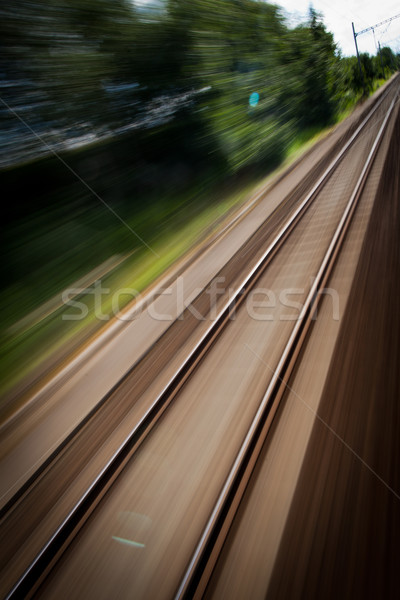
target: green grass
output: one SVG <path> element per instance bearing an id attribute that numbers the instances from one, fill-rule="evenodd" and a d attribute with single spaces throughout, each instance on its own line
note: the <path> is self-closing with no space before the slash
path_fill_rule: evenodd
<path id="1" fill-rule="evenodd" d="M 228 191 L 209 186 L 202 188 L 197 185 L 181 196 L 165 197 L 157 202 L 149 203 L 149 210 L 137 218 L 127 219 L 128 226 L 139 229 L 144 238 L 143 230 L 153 229 L 153 235 L 146 237 L 156 255 L 143 246 L 100 279 L 102 287 L 110 289 L 110 293 L 102 297 L 101 310 L 103 314 L 113 316 L 112 294 L 122 288 L 129 288 L 141 293 L 192 247 L 215 228 L 218 220 L 244 201 L 257 181 L 244 182 L 238 189 Z M 46 362 L 83 342 L 101 328 L 107 322 L 95 318 L 93 295 L 83 293 L 77 299 L 88 307 L 88 315 L 80 320 L 63 320 L 66 316 L 77 313 L 76 309 L 62 305 L 29 325 L 16 330 L 9 326 L 33 309 L 40 313 L 36 301 L 27 306 L 23 281 L 16 291 L 14 285 L 4 291 L 2 301 L 5 306 L 12 307 L 14 319 L 10 318 L 10 310 L 3 312 L 0 371 L 0 392 L 6 394 L 25 377 L 31 375 Z M 41 297 L 43 303 L 55 293 L 52 276 L 55 268 L 64 262 L 60 260 L 48 267 L 46 284 L 46 271 L 39 273 Z M 69 279 L 66 288 L 84 273 L 77 254 L 72 256 L 77 262 L 72 266 L 68 263 Z M 125 231 L 116 221 L 112 248 L 121 247 L 121 238 L 125 239 Z M 120 298 L 119 308 L 123 309 L 133 296 L 125 295 Z M 25 240 L 28 253 L 30 244 Z M 63 286 L 56 290 L 61 293 Z M 64 283 L 64 278 L 58 278 Z"/>
<path id="2" fill-rule="evenodd" d="M 289 147 L 287 154 L 287 160 L 291 161 L 294 160 L 301 154 L 314 144 L 323 135 L 331 128 L 311 127 L 300 132 L 293 141 Z"/>

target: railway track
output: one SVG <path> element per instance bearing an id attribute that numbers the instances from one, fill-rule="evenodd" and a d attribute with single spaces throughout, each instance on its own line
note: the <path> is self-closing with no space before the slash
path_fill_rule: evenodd
<path id="1" fill-rule="evenodd" d="M 178 591 L 176 598 L 202 598 L 224 542 L 264 443 L 283 394 L 286 389 L 297 358 L 302 348 L 303 342 L 310 326 L 323 290 L 324 290 L 347 231 L 389 119 L 397 98 L 393 99 L 353 191 L 308 295 L 299 318 L 285 347 L 277 368 L 234 463 L 193 556 Z"/>
<path id="2" fill-rule="evenodd" d="M 223 276 L 235 287 L 229 298 L 223 297 L 211 308 L 216 310 L 216 316 L 211 320 L 199 321 L 197 340 L 188 353 L 185 344 L 182 353 L 186 355 L 172 374 L 165 378 L 162 389 L 155 399 L 141 413 L 137 411 L 134 427 L 130 426 L 123 440 L 107 445 L 108 458 L 87 487 L 81 480 L 81 492 L 78 499 L 55 527 L 42 547 L 33 557 L 19 563 L 20 574 L 9 588 L 8 597 L 27 595 L 36 589 L 97 506 L 156 425 L 167 408 L 199 366 L 238 312 L 296 227 L 315 204 L 320 194 L 349 153 L 360 140 L 360 136 L 369 137 L 373 128 L 369 127 L 374 116 L 376 129 L 350 196 L 346 202 L 318 268 L 313 285 L 307 291 L 300 317 L 292 328 L 272 378 L 236 454 L 233 465 L 210 514 L 194 553 L 177 592 L 177 597 L 192 597 L 203 593 L 219 552 L 279 403 L 284 384 L 290 374 L 312 318 L 319 296 L 319 291 L 323 289 L 340 248 L 396 101 L 392 96 L 396 87 L 396 81 L 355 132 L 305 197 L 285 200 L 285 211 L 290 216 L 283 221 L 283 214 L 278 211 L 267 225 L 263 223 L 256 235 L 240 253 L 241 270 L 232 263 Z M 77 429 L 44 467 L 6 506 L 1 527 L 10 537 L 21 514 L 26 513 L 28 507 L 34 508 L 45 489 L 59 481 L 65 460 L 78 462 L 63 485 L 62 494 L 88 460 L 89 454 L 77 459 L 76 439 L 87 440 L 90 427 L 95 437 L 101 411 L 105 411 L 100 420 L 103 425 L 116 408 L 114 395 L 118 393 L 123 400 L 132 395 L 132 372 Z M 143 370 L 142 377 L 136 375 L 134 394 L 140 397 L 147 388 L 148 380 L 144 376 L 162 360 L 175 335 L 172 326 L 157 349 L 160 354 L 150 355 L 140 365 Z M 208 315 L 207 296 L 202 295 L 193 303 L 197 314 Z M 193 312 L 187 310 L 182 321 L 188 332 L 193 330 Z M 115 420 L 103 435 L 105 441 L 115 428 Z M 129 414 L 129 406 L 124 406 L 119 415 L 119 419 Z M 36 517 L 37 524 L 48 508 L 42 507 Z M 256 258 L 248 272 L 248 260 L 254 253 Z M 61 493 L 59 486 L 54 492 L 58 497 Z"/>
<path id="3" fill-rule="evenodd" d="M 398 583 L 399 530 L 398 409 L 400 382 L 398 375 L 399 353 L 399 315 L 391 301 L 398 297 L 398 217 L 399 180 L 397 174 L 399 155 L 398 147 L 400 118 L 391 123 L 364 189 L 328 283 L 340 295 L 341 317 L 337 322 L 332 321 L 331 298 L 325 295 L 318 306 L 318 317 L 310 327 L 271 428 L 230 529 L 205 594 L 204 598 L 292 598 L 397 597 Z"/>

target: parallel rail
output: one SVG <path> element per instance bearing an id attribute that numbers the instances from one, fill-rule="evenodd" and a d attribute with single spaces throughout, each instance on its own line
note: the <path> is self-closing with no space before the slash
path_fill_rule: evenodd
<path id="1" fill-rule="evenodd" d="M 175 599 L 200 599 L 204 593 L 233 520 L 269 431 L 299 354 L 321 297 L 320 293 L 324 288 L 332 270 L 361 195 L 388 122 L 396 102 L 394 98 L 383 122 L 341 219 L 338 225 L 304 305 L 298 320 L 286 345 L 276 369 L 227 478 L 176 594 Z"/>
<path id="2" fill-rule="evenodd" d="M 122 443 L 64 520 L 10 591 L 7 598 L 26 596 L 35 590 L 78 531 L 161 416 L 226 325 L 237 308 L 244 300 L 283 243 L 302 217 L 352 145 L 389 93 L 388 89 L 357 129 L 311 190 L 279 230 L 254 266 L 238 285 L 234 294 L 227 300 L 200 339 L 143 416 Z M 238 455 L 177 593 L 177 598 L 190 597 L 204 589 L 216 559 L 217 554 L 234 514 L 276 410 L 284 387 L 283 379 L 290 373 L 309 325 L 318 300 L 318 291 L 326 281 L 350 221 L 394 104 L 393 100 L 361 175 L 320 269 L 318 276 L 310 292 L 301 316 L 294 329 L 276 372 Z"/>

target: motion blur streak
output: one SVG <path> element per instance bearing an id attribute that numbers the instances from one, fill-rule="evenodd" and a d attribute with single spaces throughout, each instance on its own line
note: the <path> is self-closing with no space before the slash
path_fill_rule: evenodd
<path id="1" fill-rule="evenodd" d="M 386 552 L 398 553 L 395 540 L 399 533 L 398 502 L 389 487 L 396 491 L 396 480 L 388 474 L 389 462 L 397 460 L 396 441 L 383 439 L 379 431 L 387 429 L 397 410 L 398 376 L 395 372 L 398 359 L 398 342 L 394 335 L 379 333 L 372 313 L 362 327 L 369 330 L 368 352 L 364 346 L 354 347 L 358 340 L 351 323 L 362 306 L 364 320 L 364 287 L 358 286 L 360 276 L 370 288 L 368 294 L 375 310 L 394 324 L 399 317 L 397 309 L 386 305 L 379 309 L 375 291 L 382 288 L 380 274 L 366 276 L 365 267 L 366 253 L 376 253 L 386 263 L 389 248 L 382 253 L 375 243 L 369 251 L 370 242 L 376 237 L 377 222 L 393 237 L 397 226 L 383 193 L 385 187 L 392 187 L 391 195 L 396 194 L 397 183 L 392 177 L 393 162 L 398 161 L 398 151 L 388 135 L 384 143 L 384 151 L 379 155 L 330 282 L 338 290 L 345 317 L 340 325 L 331 320 L 329 302 L 324 300 L 298 368 L 289 382 L 286 397 L 233 526 L 207 592 L 207 598 L 266 598 L 287 597 L 374 597 L 380 586 L 387 591 L 386 598 L 397 596 L 395 560 L 387 563 Z M 355 412 L 357 421 L 370 420 L 371 436 L 368 445 L 348 434 L 347 421 L 350 412 Z M 328 447 L 340 454 L 342 463 L 351 466 L 351 475 L 346 467 L 340 480 L 348 495 L 345 500 L 339 490 L 327 486 L 336 471 Z M 391 373 L 392 384 L 368 389 L 368 379 L 379 376 Z M 386 402 L 390 416 L 384 426 L 385 415 L 368 416 L 371 405 Z M 371 459 L 372 453 L 386 452 L 392 454 L 384 466 Z M 377 494 L 383 501 L 372 514 L 366 506 Z M 344 403 L 348 411 L 341 426 L 329 415 L 345 413 Z M 347 520 L 348 507 L 359 512 L 354 523 Z M 358 485 L 362 474 L 373 495 Z M 375 334 L 387 338 L 376 349 Z M 357 387 L 353 387 L 352 371 L 359 373 Z M 369 372 L 364 372 L 364 358 L 369 355 Z M 317 554 L 308 545 L 313 534 Z M 353 393 L 359 395 L 358 407 L 352 404 Z M 324 481 L 325 491 L 316 485 L 321 477 Z M 385 348 L 388 343 L 395 353 L 387 354 Z M 376 535 L 380 540 L 381 547 L 375 548 Z M 321 549 L 321 543 L 330 548 L 330 553 Z M 386 367 L 382 365 L 380 356 L 386 356 Z M 359 437 L 363 435 L 363 428 L 357 426 Z M 329 511 L 334 522 L 325 520 Z M 314 440 L 318 437 L 321 441 L 317 449 Z M 386 207 L 391 225 L 386 222 Z M 315 576 L 320 578 L 314 590 Z M 296 579 L 286 577 L 289 571 Z M 358 262 L 361 249 L 363 262 Z M 366 336 L 359 340 L 367 343 Z M 389 393 L 388 385 L 394 385 Z"/>
<path id="2" fill-rule="evenodd" d="M 94 590 L 97 598 L 108 598 L 112 593 L 125 598 L 134 592 L 138 597 L 170 598 L 177 588 L 189 556 L 202 531 L 238 450 L 292 330 L 290 321 L 253 321 L 244 310 L 239 309 L 236 320 L 224 330 L 163 417 L 128 464 L 114 485 L 57 565 L 39 593 L 42 598 L 60 597 L 65 589 L 77 597 L 84 597 Z M 268 283 L 277 291 L 289 280 L 295 288 L 316 273 L 375 138 L 390 103 L 391 95 L 377 112 L 368 133 L 359 138 L 298 224 L 261 277 L 260 284 Z M 124 553 L 109 541 L 116 535 L 129 539 L 140 539 L 134 527 L 122 533 L 115 517 L 122 511 L 133 511 L 150 517 L 152 524 L 143 538 L 147 552 Z M 91 557 L 90 570 L 83 573 L 82 566 L 87 556 Z M 245 345 L 251 347 L 263 360 L 257 360 Z"/>
<path id="3" fill-rule="evenodd" d="M 292 26 L 278 5 L 256 0 L 7 0 L 0 3 L 0 166 L 3 191 L 0 320 L 0 596 L 16 590 L 15 597 L 34 592 L 44 598 L 169 598 L 176 594 L 230 469 L 288 342 L 301 306 L 308 294 L 392 100 L 398 98 L 400 57 L 385 47 L 379 56 L 342 57 L 321 16 L 311 7 L 304 23 Z M 263 457 L 206 592 L 212 596 L 273 596 L 342 597 L 360 591 L 390 597 L 395 588 L 399 501 L 382 482 L 399 494 L 398 333 L 399 254 L 398 249 L 399 126 L 391 118 L 330 282 L 331 286 L 290 382 L 293 393 L 286 398 Z M 202 340 L 216 310 L 227 304 L 232 290 L 244 301 L 227 316 L 223 313 L 207 340 Z M 306 419 L 304 406 L 285 413 L 295 392 L 313 407 Z M 355 139 L 328 178 L 322 175 L 354 134 Z M 356 454 L 331 437 L 314 410 Z M 209 293 L 220 282 L 222 290 L 212 306 Z M 263 479 L 263 460 L 271 470 Z M 262 548 L 254 561 L 251 550 Z"/>
<path id="4" fill-rule="evenodd" d="M 361 98 L 362 86 L 356 57 L 342 58 L 318 14 L 311 9 L 308 22 L 291 29 L 277 6 L 253 0 L 192 0 L 155 0 L 149 3 L 126 0 L 17 0 L 0 4 L 0 96 L 6 104 L 0 103 L 0 155 L 4 196 L 19 202 L 7 201 L 2 208 L 3 222 L 7 225 L 0 276 L 3 291 L 0 298 L 1 390 L 8 402 L 0 407 L 5 417 L 27 396 L 42 377 L 49 375 L 98 332 L 103 323 L 94 316 L 93 298 L 86 294 L 87 317 L 79 324 L 58 318 L 69 311 L 66 306 L 48 313 L 48 302 L 107 261 L 128 256 L 127 261 L 108 272 L 106 284 L 114 290 L 132 286 L 140 292 L 198 240 L 220 215 L 231 209 L 246 190 L 285 158 L 286 154 L 347 111 Z M 367 92 L 372 91 L 379 77 L 390 77 L 399 61 L 389 48 L 382 48 L 382 58 L 361 55 Z M 15 324 L 36 311 L 41 312 L 41 321 L 27 331 L 15 332 Z M 105 315 L 112 313 L 110 300 L 101 306 Z M 113 222 L 106 206 L 122 221 Z"/>

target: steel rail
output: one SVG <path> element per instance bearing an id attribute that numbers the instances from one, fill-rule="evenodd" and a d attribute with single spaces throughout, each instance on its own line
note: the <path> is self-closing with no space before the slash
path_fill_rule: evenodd
<path id="1" fill-rule="evenodd" d="M 131 374 L 134 369 L 146 355 L 142 355 L 128 371 L 89 412 L 54 450 L 49 455 L 44 461 L 0 508 L 0 520 L 2 520 L 7 514 L 23 497 L 29 490 L 40 476 L 50 467 L 59 456 L 61 451 L 67 447 L 88 422 L 95 418 L 98 411 L 117 390 L 121 385 Z M 383 102 L 390 91 L 390 87 L 388 87 L 348 141 L 344 147 L 344 152 L 353 143 L 356 137 L 366 125 L 372 116 Z M 316 188 L 335 166 L 336 162 L 342 159 L 342 155 L 338 155 L 330 164 L 311 191 L 306 198 L 305 203 L 311 199 L 308 196 L 312 196 L 316 192 Z M 184 363 L 177 370 L 171 379 L 179 377 L 179 369 L 184 367 Z M 269 219 L 275 214 L 279 207 L 267 218 Z M 183 313 L 176 318 L 179 319 Z M 258 228 L 255 233 L 260 230 Z M 271 245 L 274 245 L 274 240 Z M 154 401 L 157 403 L 158 399 Z"/>
<path id="2" fill-rule="evenodd" d="M 31 591 L 35 590 L 100 501 L 136 450 L 154 426 L 227 323 L 263 272 L 277 251 L 297 224 L 350 148 L 388 95 L 391 90 L 390 86 L 357 128 L 335 158 L 331 162 L 317 182 L 281 227 L 262 255 L 220 310 L 215 320 L 211 323 L 195 346 L 145 413 L 104 466 L 100 472 L 71 510 L 45 545 L 11 589 L 6 598 L 10 599 L 28 595 Z M 185 577 L 184 581 L 190 581 Z"/>
<path id="3" fill-rule="evenodd" d="M 260 453 L 285 390 L 321 297 L 319 292 L 323 289 L 332 270 L 361 195 L 388 122 L 396 102 L 394 98 L 385 117 L 343 214 L 320 266 L 318 273 L 311 288 L 299 317 L 282 354 L 280 360 L 239 451 L 218 498 L 175 596 L 175 600 L 190 599 L 200 599 L 203 595 L 223 545 Z"/>

